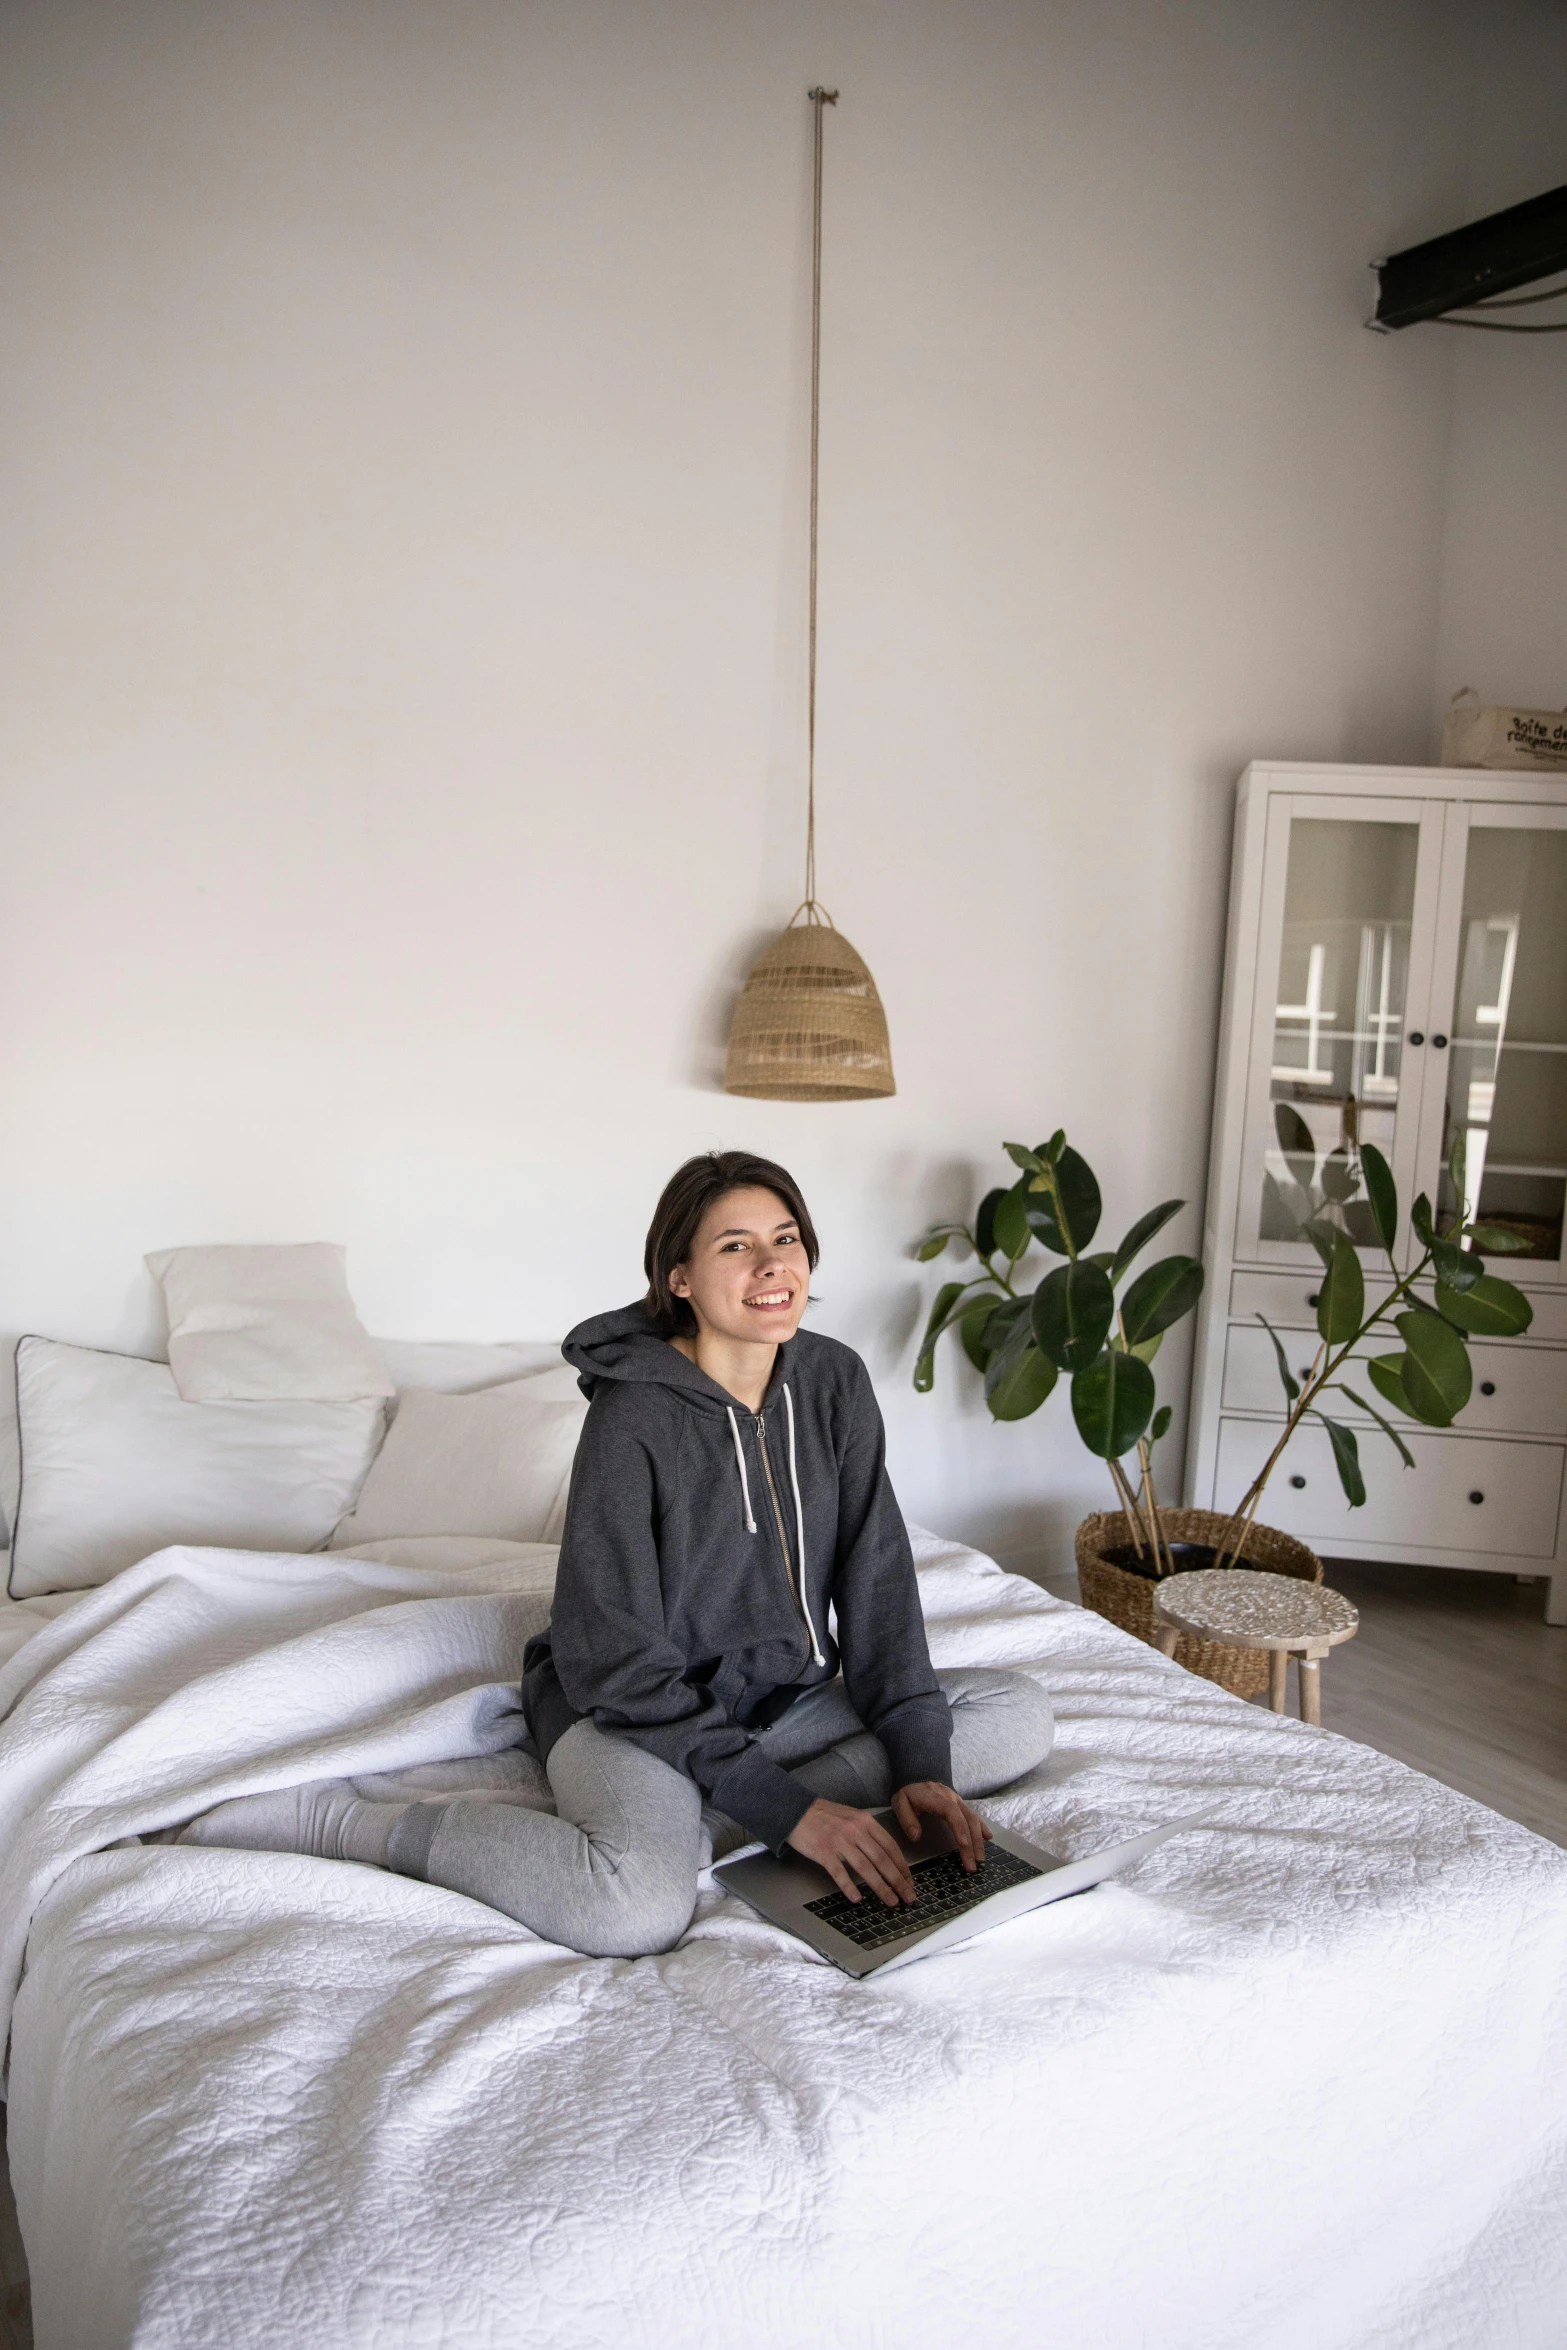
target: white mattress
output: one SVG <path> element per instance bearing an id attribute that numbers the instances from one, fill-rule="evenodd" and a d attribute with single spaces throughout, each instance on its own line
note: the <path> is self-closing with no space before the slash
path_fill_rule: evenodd
<path id="1" fill-rule="evenodd" d="M 1219 1796 L 1223 1824 L 1164 1846 L 1127 1879 L 890 1977 L 857 1985 L 708 1885 L 680 1948 L 638 1963 L 580 1960 L 460 1897 L 339 1863 L 161 1847 L 88 1850 L 207 1792 L 319 1768 L 400 1770 L 513 1735 L 503 1680 L 537 1611 L 494 1566 L 440 1579 L 362 1562 L 165 1553 L 75 1611 L 0 1675 L 1 1929 L 34 1922 L 13 2023 L 11 2153 L 43 2350 L 449 2347 L 453 2350 L 815 2350 L 837 2342 L 941 2350 L 1560 2350 L 1567 2299 L 1567 1855 L 1388 1759 L 1240 1703 L 963 1549 L 919 1538 L 922 1585 L 938 1664 L 1011 1664 L 1047 1680 L 1061 1721 L 1053 1763 L 987 1809 L 1042 1842 L 1075 1854 Z"/>

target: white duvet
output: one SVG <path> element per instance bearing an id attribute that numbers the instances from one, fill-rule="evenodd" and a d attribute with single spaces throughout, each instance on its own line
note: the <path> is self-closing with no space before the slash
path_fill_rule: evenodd
<path id="1" fill-rule="evenodd" d="M 1567 1855 L 1388 1759 L 1240 1703 L 963 1549 L 916 1542 L 936 1662 L 1014 1664 L 1046 1680 L 1061 1726 L 1051 1765 L 987 1809 L 1040 1841 L 1074 1854 L 1220 1797 L 1223 1825 L 1172 1841 L 1123 1881 L 861 1986 L 708 1887 L 679 1949 L 642 1962 L 584 1961 L 462 1898 L 365 1868 L 286 1857 L 119 1843 L 241 1790 L 331 1772 L 396 1774 L 512 1741 L 520 1644 L 543 1614 L 528 1564 L 441 1575 L 354 1559 L 166 1551 L 80 1602 L 0 1669 L 0 1969 L 14 1987 L 9 2138 L 41 2350 L 347 2350 L 827 2350 L 1558 2350 L 1567 2339 Z"/>

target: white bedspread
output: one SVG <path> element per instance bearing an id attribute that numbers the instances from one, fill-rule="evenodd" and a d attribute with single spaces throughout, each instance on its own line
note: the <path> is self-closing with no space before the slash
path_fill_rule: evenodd
<path id="1" fill-rule="evenodd" d="M 168 1551 L 82 1601 L 0 1670 L 0 1945 L 8 1987 L 27 1948 L 11 2043 L 11 2151 L 42 2350 L 347 2350 L 819 2350 L 838 2341 L 915 2350 L 1551 2350 L 1567 2340 L 1567 1855 L 1371 1751 L 1245 1706 L 960 1547 L 919 1538 L 922 1585 L 938 1664 L 1009 1663 L 1044 1676 L 1061 1721 L 1053 1763 L 989 1809 L 1039 1841 L 1076 1853 L 1221 1796 L 1223 1826 L 1172 1841 L 1125 1880 L 885 1979 L 858 1986 L 709 1886 L 680 1948 L 643 1962 L 583 1961 L 462 1898 L 368 1869 L 280 1856 L 111 1843 L 248 1788 L 332 1772 L 395 1771 L 511 1740 L 519 1646 L 544 1611 L 502 1566 L 454 1579 L 356 1560 Z"/>

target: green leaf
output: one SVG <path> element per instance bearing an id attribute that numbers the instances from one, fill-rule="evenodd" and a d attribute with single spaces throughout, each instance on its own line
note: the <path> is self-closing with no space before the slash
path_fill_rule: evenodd
<path id="1" fill-rule="evenodd" d="M 1032 1300 L 1031 1325 L 1035 1342 L 1059 1368 L 1074 1373 L 1086 1367 L 1102 1351 L 1115 1314 L 1114 1295 L 1107 1272 L 1081 1259 L 1054 1268 L 1038 1285 Z"/>
<path id="2" fill-rule="evenodd" d="M 1403 1390 L 1412 1416 L 1426 1424 L 1439 1427 L 1448 1426 L 1469 1400 L 1473 1374 L 1463 1338 L 1439 1315 L 1408 1311 L 1396 1317 L 1396 1326 L 1408 1349 L 1402 1371 Z"/>
<path id="3" fill-rule="evenodd" d="M 1473 1336 L 1517 1336 L 1530 1327 L 1534 1313 L 1528 1298 L 1511 1283 L 1486 1273 L 1465 1291 L 1455 1292 L 1439 1279 L 1435 1294 L 1443 1316 Z"/>
<path id="4" fill-rule="evenodd" d="M 1153 1264 L 1134 1281 L 1121 1302 L 1121 1322 L 1128 1345 L 1132 1347 L 1170 1328 L 1194 1308 L 1203 1288 L 1204 1272 L 1200 1261 L 1187 1256 L 1171 1256 Z"/>
<path id="5" fill-rule="evenodd" d="M 1316 1416 L 1327 1429 L 1342 1487 L 1351 1508 L 1363 1506 L 1366 1500 L 1366 1489 L 1358 1458 L 1358 1445 L 1355 1433 L 1351 1429 L 1319 1412 Z"/>
<path id="6" fill-rule="evenodd" d="M 1090 1452 L 1103 1459 L 1119 1458 L 1133 1447 L 1148 1428 L 1155 1406 L 1156 1392 L 1153 1372 L 1133 1355 L 1106 1351 L 1072 1379 L 1071 1407 L 1081 1439 Z"/>
<path id="7" fill-rule="evenodd" d="M 1167 1434 L 1173 1418 L 1173 1408 L 1165 1404 L 1156 1411 L 1149 1430 L 1149 1442 L 1158 1442 Z"/>
<path id="8" fill-rule="evenodd" d="M 1021 1170 L 1038 1176 L 1043 1170 L 1046 1162 L 1038 1152 L 1024 1145 L 1007 1142 L 1003 1146 L 1007 1154 Z"/>
<path id="9" fill-rule="evenodd" d="M 1085 1252 L 1100 1221 L 1102 1203 L 1098 1183 L 1086 1161 L 1064 1142 L 1054 1164 L 1054 1179 L 1067 1223 L 1064 1233 L 1058 1220 L 1054 1198 L 1032 1188 L 1027 1205 L 1028 1220 L 1036 1237 L 1054 1253 L 1070 1257 Z"/>
<path id="10" fill-rule="evenodd" d="M 981 1373 L 986 1368 L 991 1350 L 985 1335 L 991 1317 L 1005 1301 L 992 1292 L 973 1300 L 961 1310 L 956 1319 L 960 1341 L 969 1360 Z"/>
<path id="11" fill-rule="evenodd" d="M 929 1392 L 933 1386 L 935 1345 L 946 1324 L 952 1308 L 968 1286 L 961 1282 L 948 1282 L 939 1289 L 931 1309 L 915 1367 L 913 1384 L 917 1392 Z"/>
<path id="12" fill-rule="evenodd" d="M 1401 1435 L 1381 1414 L 1353 1389 L 1338 1383 L 1348 1400 L 1374 1420 L 1377 1425 L 1390 1439 L 1398 1451 L 1406 1468 L 1413 1469 L 1416 1465 L 1414 1457 Z"/>
<path id="13" fill-rule="evenodd" d="M 1164 1341 L 1165 1332 L 1160 1332 L 1126 1350 L 1143 1362 L 1151 1364 L 1157 1355 Z"/>
<path id="14" fill-rule="evenodd" d="M 1287 1408 L 1297 1401 L 1301 1392 L 1301 1386 L 1291 1371 L 1285 1349 L 1276 1331 L 1259 1312 L 1256 1317 L 1262 1324 L 1272 1341 L 1279 1373 L 1287 1397 Z"/>
<path id="15" fill-rule="evenodd" d="M 1341 1205 L 1353 1198 L 1359 1189 L 1359 1173 L 1350 1163 L 1347 1151 L 1341 1145 L 1322 1162 L 1318 1180 L 1325 1199 Z"/>
<path id="16" fill-rule="evenodd" d="M 1039 1155 L 1050 1160 L 1053 1165 L 1066 1145 L 1065 1129 L 1056 1129 L 1049 1141 L 1039 1146 Z"/>
<path id="17" fill-rule="evenodd" d="M 1506 1228 L 1488 1223 L 1477 1223 L 1469 1228 L 1477 1248 L 1496 1254 L 1527 1253 L 1532 1244 L 1528 1239 Z"/>
<path id="18" fill-rule="evenodd" d="M 1411 1211 L 1411 1224 L 1417 1236 L 1425 1247 L 1429 1248 L 1436 1237 L 1429 1198 L 1423 1192 L 1416 1199 Z"/>
<path id="19" fill-rule="evenodd" d="M 1365 1297 L 1363 1272 L 1355 1248 L 1344 1232 L 1336 1232 L 1326 1260 L 1326 1273 L 1319 1295 L 1317 1314 L 1319 1333 L 1331 1345 L 1342 1344 L 1354 1337 L 1364 1317 Z"/>
<path id="20" fill-rule="evenodd" d="M 981 1256 L 990 1257 L 996 1249 L 995 1217 L 1000 1204 L 1008 1195 L 1005 1189 L 998 1187 L 987 1193 L 981 1203 L 976 1217 L 975 1234 L 978 1250 Z"/>
<path id="21" fill-rule="evenodd" d="M 1106 1250 L 1092 1253 L 1081 1261 L 1111 1273 L 1115 1262 L 1115 1252 Z"/>
<path id="22" fill-rule="evenodd" d="M 1127 1233 L 1109 1260 L 1112 1281 L 1117 1282 L 1146 1245 L 1185 1205 L 1184 1200 L 1165 1200 L 1137 1220 Z"/>
<path id="23" fill-rule="evenodd" d="M 1385 1400 L 1395 1409 L 1409 1417 L 1414 1417 L 1404 1389 L 1402 1376 L 1407 1357 L 1402 1354 L 1390 1354 L 1369 1359 L 1365 1366 L 1372 1383 Z"/>
<path id="24" fill-rule="evenodd" d="M 1312 1243 L 1326 1269 L 1332 1266 L 1335 1240 L 1341 1236 L 1336 1228 L 1311 1220 L 1302 1225 L 1302 1235 Z"/>
<path id="25" fill-rule="evenodd" d="M 926 1240 L 921 1243 L 917 1252 L 917 1261 L 924 1263 L 933 1261 L 944 1253 L 952 1236 L 950 1230 L 943 1229 L 930 1235 Z"/>
<path id="26" fill-rule="evenodd" d="M 1365 1181 L 1367 1197 L 1379 1242 L 1384 1250 L 1390 1254 L 1394 1251 L 1397 1236 L 1398 1206 L 1396 1185 L 1386 1158 L 1374 1145 L 1362 1144 L 1360 1154 L 1362 1171 Z"/>
<path id="27" fill-rule="evenodd" d="M 1030 1241 L 1030 1219 L 1025 1205 L 1024 1184 L 1020 1182 L 1002 1195 L 995 1212 L 994 1227 L 996 1245 L 1009 1260 L 1015 1262 L 1026 1252 Z"/>
<path id="28" fill-rule="evenodd" d="M 1437 1283 L 1457 1292 L 1464 1292 L 1472 1288 L 1485 1273 L 1484 1263 L 1478 1254 L 1458 1248 L 1449 1238 L 1435 1238 L 1431 1244 L 1432 1263 Z"/>
<path id="29" fill-rule="evenodd" d="M 1057 1367 L 1034 1346 L 1027 1318 L 1016 1323 L 1002 1346 L 992 1356 L 985 1373 L 986 1402 L 993 1418 L 1003 1422 L 1024 1419 L 1040 1408 L 1057 1382 Z"/>

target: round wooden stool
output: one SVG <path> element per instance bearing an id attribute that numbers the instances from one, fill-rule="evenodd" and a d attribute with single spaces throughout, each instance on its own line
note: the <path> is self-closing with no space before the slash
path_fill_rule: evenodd
<path id="1" fill-rule="evenodd" d="M 1223 1645 L 1269 1651 L 1269 1704 L 1276 1714 L 1285 1711 L 1289 1657 L 1296 1656 L 1301 1720 L 1320 1725 L 1320 1665 L 1331 1648 L 1355 1636 L 1359 1613 L 1348 1599 L 1329 1587 L 1279 1575 L 1239 1568 L 1179 1572 L 1155 1584 L 1154 1609 L 1159 1649 L 1172 1657 L 1178 1633 L 1186 1632 Z"/>

